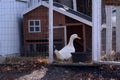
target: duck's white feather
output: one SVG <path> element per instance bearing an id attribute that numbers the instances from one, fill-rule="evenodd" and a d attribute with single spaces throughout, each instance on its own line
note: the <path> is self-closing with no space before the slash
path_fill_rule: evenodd
<path id="1" fill-rule="evenodd" d="M 66 46 L 58 52 L 65 58 L 63 59 L 67 59 L 71 58 L 72 55 L 70 54 L 73 52 L 75 52 L 75 50 L 74 46 L 70 46 L 68 45 Z"/>
<path id="2" fill-rule="evenodd" d="M 57 50 L 54 51 L 56 55 L 57 58 L 61 60 L 65 60 L 66 58 L 66 60 L 71 58 L 72 57 L 71 53 L 76 51 L 75 50 L 75 49 L 73 45 L 73 40 L 76 38 L 78 38 L 77 34 L 72 34 L 74 35 L 71 35 L 68 45 L 67 45 L 60 50 L 59 51 Z"/>
<path id="3" fill-rule="evenodd" d="M 64 60 L 65 59 L 63 55 L 58 52 L 60 51 L 56 50 L 54 51 L 57 58 L 57 59 L 62 60 Z"/>

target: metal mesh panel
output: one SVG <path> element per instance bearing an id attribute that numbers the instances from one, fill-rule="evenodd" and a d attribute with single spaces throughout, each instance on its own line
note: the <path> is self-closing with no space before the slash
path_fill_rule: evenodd
<path id="1" fill-rule="evenodd" d="M 91 42 L 90 43 L 85 41 L 90 39 L 90 41 L 91 41 L 91 32 L 87 32 L 88 28 L 84 28 L 86 27 L 90 27 L 91 19 L 91 17 L 83 13 L 76 11 L 72 9 L 73 7 L 73 1 L 71 0 L 57 0 L 57 2 L 54 2 L 53 5 L 57 9 L 54 9 L 53 16 L 53 34 L 53 46 L 50 46 L 51 43 L 49 43 L 50 36 L 48 35 L 50 34 L 49 29 L 50 31 L 49 22 L 49 13 L 48 15 L 49 9 L 49 4 L 48 0 L 1 0 L 0 3 L 0 25 L 1 29 L 0 30 L 0 46 L 1 48 L 0 53 L 1 55 L 18 54 L 24 56 L 38 56 L 47 57 L 52 55 L 49 55 L 49 49 L 50 47 L 54 47 L 54 51 L 55 49 L 59 50 L 63 48 L 69 41 L 70 36 L 75 33 L 76 33 L 82 38 L 81 41 L 75 41 L 75 46 L 77 45 L 76 50 L 77 52 L 81 51 L 85 51 L 89 49 L 86 48 L 87 43 L 91 46 Z M 90 36 L 88 38 L 86 34 L 89 34 Z M 89 4 L 89 1 L 87 1 L 86 4 Z M 81 9 L 82 11 L 84 7 L 81 7 Z M 89 25 L 86 25 L 86 21 L 87 23 Z M 76 3 L 74 3 L 74 4 L 78 4 Z M 75 6 L 78 7 L 80 6 Z M 80 48 L 79 46 L 80 44 Z"/>
<path id="2" fill-rule="evenodd" d="M 49 38 L 48 33 L 49 35 L 48 28 L 48 8 L 44 7 L 40 5 L 41 1 L 42 0 L 31 0 L 27 1 L 19 0 L 1 0 L 0 3 L 0 28 L 0 47 L 1 47 L 0 51 L 0 55 L 10 56 L 13 55 L 31 56 L 31 57 L 35 56 L 39 56 L 48 57 L 49 50 L 48 49 L 49 45 L 48 40 L 49 42 Z M 38 5 L 40 6 L 35 6 Z M 33 4 L 30 4 L 31 3 Z"/>
<path id="3" fill-rule="evenodd" d="M 102 9 L 103 12 L 102 15 L 106 15 L 107 16 L 102 16 L 102 20 L 104 20 L 102 24 L 101 37 L 102 42 L 100 43 L 102 44 L 101 47 L 102 51 L 101 49 L 101 60 L 104 61 L 113 61 L 114 64 L 114 62 L 118 62 L 120 61 L 119 56 L 120 56 L 119 53 L 119 8 L 120 10 L 119 6 L 119 2 L 114 1 L 110 0 L 105 0 L 107 1 L 103 1 L 103 5 L 104 7 Z"/>

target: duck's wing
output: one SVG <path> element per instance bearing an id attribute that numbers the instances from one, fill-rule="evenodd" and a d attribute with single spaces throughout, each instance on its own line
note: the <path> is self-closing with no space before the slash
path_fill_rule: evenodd
<path id="1" fill-rule="evenodd" d="M 63 55 L 57 50 L 54 51 L 54 52 L 57 58 L 61 60 L 64 60 L 65 59 Z"/>
<path id="2" fill-rule="evenodd" d="M 54 52 L 56 54 L 58 54 L 59 52 L 56 48 Z"/>
<path id="3" fill-rule="evenodd" d="M 68 54 L 72 52 L 75 52 L 75 48 L 72 46 L 66 46 L 60 50 L 59 53 L 63 54 L 67 54 L 68 52 Z"/>
<path id="4" fill-rule="evenodd" d="M 59 51 L 59 53 L 63 56 L 64 56 L 65 59 L 67 59 L 71 58 L 72 55 L 70 54 L 73 52 L 75 52 L 75 48 L 70 46 L 65 46 L 64 48 Z"/>

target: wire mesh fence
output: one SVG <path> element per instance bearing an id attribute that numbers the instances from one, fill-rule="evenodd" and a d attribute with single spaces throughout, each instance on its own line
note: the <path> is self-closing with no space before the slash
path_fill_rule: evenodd
<path id="1" fill-rule="evenodd" d="M 49 9 L 49 4 L 48 0 L 27 0 L 29 1 L 21 0 L 1 0 L 0 3 L 0 51 L 0 55 L 6 56 L 7 55 L 12 55 L 33 56 L 41 56 L 47 58 L 50 56 L 49 51 L 50 44 L 49 41 L 50 37 L 49 34 L 49 13 L 48 15 Z M 92 26 L 91 27 L 92 21 L 92 0 L 83 0 L 85 1 L 76 0 L 76 2 L 71 0 L 52 0 L 54 1 L 53 6 L 53 44 L 53 55 L 54 62 L 57 58 L 54 51 L 57 49 L 59 51 L 68 44 L 70 40 L 70 36 L 73 34 L 77 34 L 81 39 L 79 40 L 75 39 L 72 44 L 73 44 L 75 49 L 72 53 L 80 54 L 79 56 L 77 55 L 78 59 L 82 58 L 80 56 L 89 56 L 91 61 L 92 61 Z M 100 56 L 102 61 L 118 61 L 119 63 L 119 46 L 120 48 L 119 39 L 119 11 L 120 13 L 119 1 L 103 0 L 102 1 L 102 11 L 101 9 L 102 18 L 101 23 L 102 21 L 101 28 L 101 56 Z M 73 54 L 69 54 L 73 56 L 75 55 Z M 73 61 L 70 62 L 74 63 Z M 76 62 L 79 63 L 80 61 Z M 67 49 L 66 52 L 67 54 Z M 90 60 L 86 61 L 87 62 Z"/>
<path id="2" fill-rule="evenodd" d="M 1 27 L 0 31 L 0 35 L 1 45 L 0 44 L 1 49 L 0 51 L 1 55 L 16 55 L 16 54 L 24 56 L 41 56 L 44 58 L 51 56 L 50 54 L 49 56 L 49 49 L 50 45 L 49 40 L 50 39 L 49 32 L 49 13 L 48 15 L 49 9 L 49 4 L 48 0 L 30 0 L 26 1 L 20 0 L 1 0 L 0 3 L 0 27 Z M 75 42 L 75 51 L 79 51 L 83 52 L 91 50 L 91 39 L 92 34 L 91 33 L 91 29 L 90 25 L 85 25 L 87 24 L 83 21 L 81 23 L 79 19 L 80 18 L 82 17 L 87 23 L 88 20 L 88 24 L 91 23 L 91 17 L 86 14 L 91 15 L 90 11 L 88 11 L 89 12 L 84 12 L 83 8 L 85 8 L 87 10 L 88 8 L 91 10 L 91 1 L 90 3 L 89 0 L 85 6 L 85 3 L 87 2 L 81 2 L 81 4 L 84 3 L 82 6 L 78 6 L 78 11 L 75 11 L 74 9 L 72 0 L 68 0 L 64 2 L 63 0 L 58 0 L 60 1 L 54 0 L 53 9 L 53 46 L 51 46 L 54 50 L 53 49 L 54 60 L 56 57 L 54 53 L 55 49 L 60 50 L 66 45 L 69 43 L 69 39 L 71 35 L 75 33 L 82 38 L 80 39 L 82 40 L 77 40 L 73 41 L 73 45 Z M 66 5 L 66 2 L 71 4 L 67 5 Z M 73 4 L 78 4 L 79 1 L 75 3 Z M 90 7 L 86 7 L 85 7 L 88 4 Z M 80 12 L 81 8 L 83 13 Z M 86 41 L 89 40 L 90 42 Z M 89 35 L 89 36 L 87 35 L 88 33 Z M 87 45 L 88 43 L 88 47 Z"/>

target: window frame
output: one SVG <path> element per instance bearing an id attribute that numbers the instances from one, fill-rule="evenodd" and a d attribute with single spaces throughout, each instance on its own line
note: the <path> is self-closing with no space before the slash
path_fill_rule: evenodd
<path id="1" fill-rule="evenodd" d="M 27 50 L 26 48 L 28 54 L 29 53 L 34 52 L 35 54 L 38 53 L 47 53 L 48 51 L 48 44 L 44 44 L 43 42 L 43 44 L 37 43 L 28 43 L 27 46 Z"/>
<path id="2" fill-rule="evenodd" d="M 28 20 L 28 32 L 31 33 L 36 33 L 41 32 L 41 21 L 39 20 L 32 20 Z M 39 23 L 40 24 L 36 26 L 35 23 L 35 21 L 38 21 Z M 30 22 L 32 21 L 34 23 L 33 26 L 30 25 Z M 30 27 L 32 27 L 35 29 L 32 31 L 31 32 Z M 37 30 L 34 28 L 39 27 L 39 31 L 35 31 Z"/>

